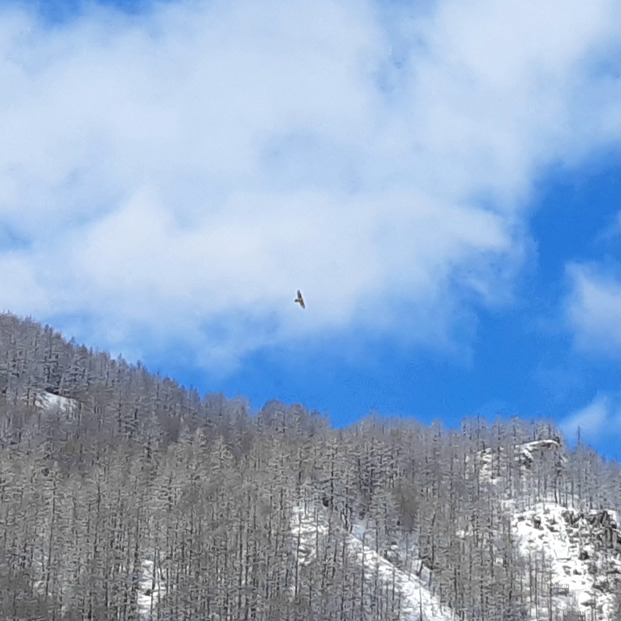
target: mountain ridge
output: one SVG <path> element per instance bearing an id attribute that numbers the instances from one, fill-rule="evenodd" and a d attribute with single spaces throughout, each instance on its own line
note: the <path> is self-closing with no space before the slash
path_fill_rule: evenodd
<path id="1" fill-rule="evenodd" d="M 567 447 L 553 423 L 546 421 L 464 419 L 460 430 L 372 416 L 346 429 L 333 429 L 326 418 L 301 406 L 271 401 L 252 413 L 246 401 L 184 388 L 172 380 L 149 374 L 145 368 L 69 342 L 48 326 L 0 314 L 0 565 L 0 617 L 10 619 L 173 621 L 203 619 L 215 620 L 418 621 L 501 621 L 615 621 L 621 617 L 618 515 L 621 510 L 621 474 L 618 463 L 605 461 L 587 446 Z"/>

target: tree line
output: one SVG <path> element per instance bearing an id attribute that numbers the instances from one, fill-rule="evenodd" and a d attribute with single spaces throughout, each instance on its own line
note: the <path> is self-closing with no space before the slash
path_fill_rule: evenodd
<path id="1" fill-rule="evenodd" d="M 217 394 L 202 395 L 132 364 L 69 342 L 48 326 L 6 314 L 0 316 L 0 618 L 10 620 L 111 620 L 344 621 L 404 619 L 403 585 L 363 565 L 351 544 L 353 534 L 401 572 L 417 576 L 461 620 L 524 621 L 537 605 L 550 621 L 583 618 L 578 609 L 556 614 L 549 604 L 554 580 L 545 557 L 524 558 L 517 549 L 506 508 L 507 498 L 522 508 L 545 499 L 574 508 L 621 510 L 621 476 L 617 462 L 607 462 L 585 445 L 569 451 L 551 421 L 466 419 L 459 430 L 370 416 L 348 429 L 334 430 L 326 418 L 301 406 L 269 401 L 259 412 L 251 412 L 247 402 Z M 304 556 L 304 543 L 294 523 L 303 506 L 306 523 L 315 524 L 311 555 Z M 547 440 L 547 449 L 530 461 L 516 453 L 516 445 Z M 60 396 L 65 400 L 42 408 L 41 394 Z"/>

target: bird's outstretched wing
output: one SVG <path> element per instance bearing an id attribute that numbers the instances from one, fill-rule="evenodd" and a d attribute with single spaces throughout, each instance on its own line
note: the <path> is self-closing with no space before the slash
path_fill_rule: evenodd
<path id="1" fill-rule="evenodd" d="M 304 299 L 300 290 L 297 290 L 297 297 L 294 301 L 295 303 L 299 303 L 301 308 L 304 309 L 306 308 Z"/>

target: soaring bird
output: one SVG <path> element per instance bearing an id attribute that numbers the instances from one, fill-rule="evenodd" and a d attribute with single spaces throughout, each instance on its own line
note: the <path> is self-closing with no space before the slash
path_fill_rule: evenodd
<path id="1" fill-rule="evenodd" d="M 301 308 L 304 309 L 306 308 L 304 299 L 300 290 L 297 290 L 297 297 L 294 301 L 295 303 L 299 303 Z"/>

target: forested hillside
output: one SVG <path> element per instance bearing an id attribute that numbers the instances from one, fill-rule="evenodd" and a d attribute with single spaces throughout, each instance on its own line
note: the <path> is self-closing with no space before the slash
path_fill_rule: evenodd
<path id="1" fill-rule="evenodd" d="M 371 417 L 348 429 L 336 430 L 316 412 L 274 401 L 251 413 L 246 402 L 186 389 L 145 369 L 68 342 L 50 328 L 6 314 L 0 316 L 0 618 L 10 620 L 183 620 L 340 621 L 420 619 L 592 621 L 621 619 L 621 537 L 617 522 L 621 511 L 621 474 L 617 462 L 606 462 L 586 446 L 569 450 L 552 424 L 545 422 L 465 420 L 460 430 Z"/>

